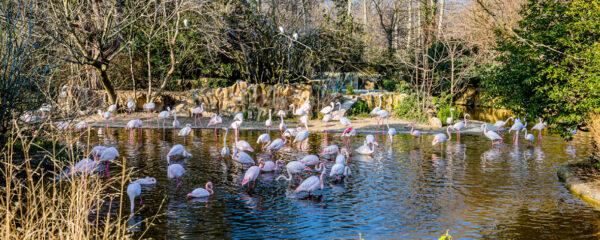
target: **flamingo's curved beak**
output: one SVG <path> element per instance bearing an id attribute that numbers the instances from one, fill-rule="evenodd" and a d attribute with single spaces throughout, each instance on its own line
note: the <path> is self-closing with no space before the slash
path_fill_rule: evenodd
<path id="1" fill-rule="evenodd" d="M 243 187 L 248 181 L 245 179 L 243 179 L 242 184 Z"/>
<path id="2" fill-rule="evenodd" d="M 187 197 L 190 197 L 191 195 L 191 193 L 187 194 Z"/>

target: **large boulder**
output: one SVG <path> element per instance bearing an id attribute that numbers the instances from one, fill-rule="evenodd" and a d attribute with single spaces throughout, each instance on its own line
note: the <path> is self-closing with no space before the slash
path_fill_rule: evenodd
<path id="1" fill-rule="evenodd" d="M 429 122 L 430 127 L 435 128 L 442 128 L 442 122 L 439 118 L 435 117 L 431 117 L 428 122 Z"/>

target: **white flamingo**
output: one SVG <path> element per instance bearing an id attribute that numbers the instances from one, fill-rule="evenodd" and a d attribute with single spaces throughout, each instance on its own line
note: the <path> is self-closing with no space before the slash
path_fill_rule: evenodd
<path id="1" fill-rule="evenodd" d="M 292 107 L 292 111 L 293 115 L 301 116 L 302 115 L 306 115 L 309 113 L 305 111 L 304 110 L 299 108 L 300 109 L 295 109 L 295 104 L 292 104 L 288 106 Z"/>
<path id="2" fill-rule="evenodd" d="M 538 130 L 538 139 L 541 143 L 542 139 L 542 136 L 541 132 L 547 127 L 547 122 L 543 122 L 541 117 L 539 117 L 538 116 L 539 122 L 534 125 L 534 127 L 532 127 L 532 131 L 534 130 Z"/>
<path id="3" fill-rule="evenodd" d="M 211 117 L 211 119 L 207 125 L 207 127 L 210 127 L 211 125 L 215 125 L 214 128 L 214 132 L 215 138 L 217 135 L 217 125 L 222 123 L 222 118 L 216 114 L 213 114 Z"/>
<path id="4" fill-rule="evenodd" d="M 239 163 L 244 164 L 251 165 L 255 164 L 254 160 L 246 153 L 242 151 L 241 152 L 237 152 L 237 151 L 234 147 L 234 152 L 235 152 L 233 156 L 233 160 Z"/>
<path id="5" fill-rule="evenodd" d="M 226 131 L 224 136 L 223 139 L 223 144 L 224 144 L 223 148 L 222 148 L 220 153 L 223 158 L 229 156 L 230 152 L 230 150 L 228 146 L 227 145 L 227 140 L 228 128 L 224 128 L 222 129 Z"/>
<path id="6" fill-rule="evenodd" d="M 377 124 L 377 129 L 379 129 L 380 125 L 382 125 L 383 119 L 386 119 L 386 122 L 389 122 L 390 115 L 388 111 L 386 110 L 381 110 L 377 113 L 378 117 Z M 389 123 L 388 125 L 388 130 L 389 128 Z M 381 124 L 380 123 L 381 121 Z"/>
<path id="7" fill-rule="evenodd" d="M 434 146 L 437 144 L 439 144 L 440 149 L 440 153 L 442 151 L 443 145 L 444 142 L 451 140 L 451 136 L 448 130 L 452 128 L 452 126 L 448 126 L 446 131 L 448 136 L 447 138 L 446 135 L 442 133 L 438 134 L 436 134 L 432 142 L 432 146 Z"/>
<path id="8" fill-rule="evenodd" d="M 202 112 L 204 112 L 205 104 L 206 103 L 202 103 L 200 107 L 197 107 L 192 110 L 192 112 L 194 119 L 195 126 L 197 126 L 197 122 L 199 121 L 200 122 L 200 126 L 202 126 L 202 123 L 200 119 Z"/>
<path id="9" fill-rule="evenodd" d="M 110 148 L 107 148 L 103 151 L 102 152 L 98 160 L 100 162 L 104 162 L 106 165 L 106 173 L 107 177 L 110 177 L 109 172 L 109 168 L 110 162 L 120 157 L 119 153 L 116 148 L 112 147 L 108 147 Z"/>
<path id="10" fill-rule="evenodd" d="M 371 112 L 370 113 L 371 116 L 376 118 L 378 117 L 378 113 L 381 109 L 382 103 L 382 96 L 381 94 L 378 96 L 379 100 L 379 105 L 377 107 L 373 108 Z M 377 119 L 378 123 L 379 126 L 379 119 Z"/>
<path id="11" fill-rule="evenodd" d="M 264 148 L 265 144 L 269 143 L 270 141 L 270 135 L 266 133 L 261 135 L 260 135 L 257 140 L 257 144 L 261 143 L 259 144 L 263 145 L 261 147 L 261 152 L 262 150 L 264 153 Z"/>
<path id="12" fill-rule="evenodd" d="M 141 186 L 140 184 L 136 182 L 133 182 L 129 184 L 127 188 L 127 193 L 129 197 L 130 201 L 130 211 L 132 215 L 134 212 L 135 202 L 135 198 L 139 196 L 140 196 L 140 206 L 142 202 L 141 195 Z"/>
<path id="13" fill-rule="evenodd" d="M 505 120 L 506 121 L 498 120 L 498 121 L 494 123 L 494 125 L 497 129 L 497 133 L 500 135 L 502 134 L 499 132 L 501 128 L 505 126 L 510 120 L 514 119 L 514 117 L 510 117 Z"/>
<path id="14" fill-rule="evenodd" d="M 378 145 L 375 139 L 374 135 L 370 134 L 369 134 L 365 136 L 364 144 L 374 144 Z"/>
<path id="15" fill-rule="evenodd" d="M 525 128 L 527 123 L 526 121 L 524 125 L 520 120 L 521 119 L 516 119 L 511 127 L 508 132 L 515 131 L 515 133 L 513 137 L 513 143 L 516 145 L 518 145 L 519 137 L 519 131 L 524 128 Z"/>
<path id="16" fill-rule="evenodd" d="M 130 116 L 132 112 L 134 112 L 136 105 L 135 101 L 131 98 L 128 98 L 128 100 L 126 104 L 127 109 L 128 109 L 129 114 Z"/>
<path id="17" fill-rule="evenodd" d="M 305 100 L 303 104 L 301 105 L 299 109 L 300 109 L 308 113 L 312 108 L 312 106 L 310 104 L 310 96 L 307 95 Z"/>
<path id="18" fill-rule="evenodd" d="M 170 116 L 171 108 L 169 107 L 168 106 L 166 111 L 162 111 L 158 114 L 158 118 L 163 120 L 163 131 L 165 128 L 165 122 L 166 118 L 169 118 Z"/>
<path id="19" fill-rule="evenodd" d="M 300 160 L 298 161 L 300 162 L 307 166 L 313 166 L 317 165 L 320 161 L 319 157 L 315 155 L 306 155 Z"/>
<path id="20" fill-rule="evenodd" d="M 283 147 L 286 143 L 287 142 L 287 138 L 283 138 L 285 139 L 285 141 L 280 138 L 278 138 L 266 145 L 268 146 L 266 147 L 267 151 L 272 152 L 270 153 L 277 151 Z"/>
<path id="21" fill-rule="evenodd" d="M 269 133 L 270 131 L 270 129 L 272 125 L 272 109 L 269 109 L 268 119 L 265 122 L 266 132 Z"/>
<path id="22" fill-rule="evenodd" d="M 330 145 L 326 147 L 320 152 L 320 155 L 326 155 L 337 154 L 339 151 L 339 147 L 336 145 Z"/>
<path id="23" fill-rule="evenodd" d="M 155 103 L 151 102 L 143 104 L 143 109 L 146 111 L 148 111 L 148 127 L 151 128 L 151 116 L 152 112 L 155 108 L 156 107 Z"/>
<path id="24" fill-rule="evenodd" d="M 332 102 L 329 103 L 331 104 L 327 106 L 320 110 L 320 114 L 321 113 L 326 115 L 332 113 L 334 107 L 334 103 Z"/>
<path id="25" fill-rule="evenodd" d="M 196 198 L 201 198 L 208 197 L 214 194 L 212 182 L 207 182 L 205 186 L 205 188 L 198 188 L 194 189 L 191 193 L 187 194 L 187 197 Z"/>
<path id="26" fill-rule="evenodd" d="M 253 182 L 253 187 L 254 187 L 256 183 L 256 179 L 257 179 L 260 173 L 260 171 L 259 167 L 255 166 L 251 166 L 253 167 L 248 168 L 246 172 L 242 181 L 242 187 L 247 184 L 248 184 L 248 188 L 250 188 L 250 182 Z"/>
<path id="27" fill-rule="evenodd" d="M 460 133 L 462 129 L 466 128 L 467 124 L 467 117 L 471 116 L 468 113 L 464 115 L 464 121 L 462 122 L 458 122 L 453 125 L 453 128 L 456 132 L 457 130 L 458 140 L 460 140 Z"/>
<path id="28" fill-rule="evenodd" d="M 177 118 L 177 111 L 175 107 L 172 109 L 173 113 L 173 124 L 172 122 L 173 128 L 173 133 L 175 133 L 175 131 L 179 128 L 180 124 L 180 123 Z"/>
<path id="29" fill-rule="evenodd" d="M 332 166 L 330 174 L 330 177 L 335 177 L 335 178 L 337 181 L 339 177 L 346 177 L 351 175 L 351 173 L 350 168 L 343 163 L 337 163 Z"/>
<path id="30" fill-rule="evenodd" d="M 529 141 L 530 145 L 531 145 L 531 144 L 535 139 L 534 135 L 529 133 L 528 132 L 527 128 L 524 128 L 520 131 L 525 131 L 524 138 L 525 140 Z"/>
<path id="31" fill-rule="evenodd" d="M 186 126 L 180 130 L 178 135 L 184 137 L 184 144 L 185 144 L 187 136 L 192 132 L 191 124 L 186 124 Z"/>
<path id="32" fill-rule="evenodd" d="M 484 134 L 487 138 L 491 140 L 492 148 L 494 147 L 494 141 L 500 141 L 497 143 L 502 143 L 503 141 L 502 137 L 497 133 L 493 131 L 487 131 L 487 124 L 482 124 L 481 127 L 481 129 L 483 129 Z"/>
<path id="33" fill-rule="evenodd" d="M 388 129 L 388 133 L 387 133 L 392 143 L 391 142 L 392 146 L 394 144 L 394 140 L 393 136 L 398 134 L 397 133 L 397 132 L 395 128 L 390 128 L 389 123 L 389 113 L 388 116 L 386 119 L 386 125 Z M 381 110 L 384 111 L 386 110 Z"/>
<path id="34" fill-rule="evenodd" d="M 317 190 L 319 189 L 323 189 L 324 185 L 324 180 L 323 178 L 326 174 L 326 169 L 321 173 L 320 177 L 314 176 L 312 176 L 306 179 L 296 188 L 294 192 L 296 193 L 301 192 L 308 192 L 310 196 L 311 195 Z"/>
<path id="35" fill-rule="evenodd" d="M 264 172 L 270 172 L 277 171 L 279 167 L 279 164 L 283 164 L 285 163 L 281 160 L 278 160 L 274 162 L 272 161 L 266 161 L 262 158 L 260 158 L 259 161 L 259 169 Z"/>
<path id="36" fill-rule="evenodd" d="M 75 125 L 74 130 L 79 132 L 80 137 L 82 135 L 81 131 L 88 128 L 88 124 L 84 121 L 81 121 L 79 122 Z"/>
<path id="37" fill-rule="evenodd" d="M 415 130 L 414 127 L 414 125 L 412 123 L 407 126 L 411 127 L 410 134 L 412 136 L 415 138 L 420 138 L 421 136 L 421 132 L 419 130 Z"/>
<path id="38" fill-rule="evenodd" d="M 305 126 L 306 130 L 298 131 L 295 136 L 293 143 L 299 142 L 299 149 L 302 149 L 302 143 L 308 139 L 310 133 L 309 132 L 307 124 L 305 122 Z"/>
<path id="39" fill-rule="evenodd" d="M 341 109 L 341 103 L 339 102 L 337 102 L 337 105 L 339 105 L 339 111 L 338 109 L 339 118 L 339 122 L 344 126 L 352 126 L 352 125 L 349 119 L 345 117 L 343 117 Z"/>
<path id="40" fill-rule="evenodd" d="M 451 115 L 451 116 L 446 119 L 447 126 L 448 125 L 452 125 L 453 123 L 453 119 L 454 119 L 453 115 L 453 111 L 456 109 L 452 108 L 450 109 Z"/>
<path id="41" fill-rule="evenodd" d="M 99 158 L 102 154 L 107 148 L 107 147 L 98 145 L 100 146 L 94 146 L 92 149 L 92 155 L 95 161 L 99 160 Z"/>
<path id="42" fill-rule="evenodd" d="M 344 130 L 344 132 L 339 136 L 342 137 L 346 137 L 345 142 L 347 148 L 349 148 L 351 139 L 351 137 L 356 136 L 357 133 L 355 129 L 351 127 L 349 127 Z"/>
<path id="43" fill-rule="evenodd" d="M 106 128 L 108 128 L 108 121 L 111 117 L 111 113 L 107 111 L 108 112 L 102 112 L 101 110 L 97 110 L 98 114 L 106 120 Z"/>
<path id="44" fill-rule="evenodd" d="M 176 191 L 182 182 L 181 178 L 186 171 L 181 164 L 172 164 L 168 166 L 168 170 L 167 175 L 168 173 L 168 179 L 171 179 L 176 178 L 177 180 L 177 184 Z"/>
<path id="45" fill-rule="evenodd" d="M 355 150 L 358 153 L 362 155 L 369 155 L 369 156 L 373 154 L 375 149 L 373 143 L 369 144 L 363 144 L 362 146 Z M 371 147 L 368 146 L 370 145 Z"/>
<path id="46" fill-rule="evenodd" d="M 236 148 L 241 151 L 248 151 L 253 152 L 254 150 L 247 141 L 243 140 L 240 140 L 236 142 Z"/>
<path id="47" fill-rule="evenodd" d="M 92 174 L 99 162 L 100 161 L 95 161 L 89 158 L 85 158 L 78 162 L 70 169 L 69 174 Z"/>
<path id="48" fill-rule="evenodd" d="M 176 156 L 181 156 L 185 158 L 189 158 L 194 156 L 188 152 L 187 152 L 181 144 L 176 144 L 178 145 L 175 145 L 171 148 L 166 157 L 168 165 L 169 163 L 170 165 L 170 158 Z"/>
<path id="49" fill-rule="evenodd" d="M 142 124 L 141 120 L 137 119 L 132 119 L 126 124 L 125 129 L 130 131 L 129 135 L 132 140 L 133 136 L 134 129 L 143 127 Z"/>
<path id="50" fill-rule="evenodd" d="M 284 175 L 280 175 L 276 180 L 277 181 L 281 178 L 286 179 L 284 180 L 288 181 L 292 180 L 293 174 L 295 174 L 297 175 L 302 173 L 302 171 L 307 170 L 312 170 L 302 163 L 298 161 L 291 161 L 286 165 L 286 169 L 288 174 L 288 178 Z"/>
<path id="51" fill-rule="evenodd" d="M 234 131 L 234 135 L 237 143 L 238 135 L 238 129 L 241 127 L 242 121 L 238 120 L 235 120 L 235 121 L 231 123 L 230 128 L 232 128 Z"/>

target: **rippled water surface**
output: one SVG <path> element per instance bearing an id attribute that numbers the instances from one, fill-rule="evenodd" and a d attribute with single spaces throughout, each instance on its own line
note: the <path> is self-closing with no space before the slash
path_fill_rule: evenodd
<path id="1" fill-rule="evenodd" d="M 143 188 L 143 208 L 131 222 L 160 213 L 144 236 L 159 239 L 191 238 L 212 239 L 218 238 L 251 239 L 273 238 L 298 239 L 357 239 L 360 232 L 365 239 L 437 239 L 447 228 L 455 238 L 524 239 L 537 239 L 598 238 L 600 214 L 571 194 L 558 180 L 556 174 L 558 167 L 587 157 L 592 150 L 587 136 L 580 136 L 572 143 L 566 143 L 557 137 L 546 136 L 541 146 L 524 144 L 516 147 L 508 143 L 492 149 L 488 140 L 481 134 L 463 134 L 460 144 L 453 139 L 441 153 L 431 147 L 432 135 L 425 135 L 420 144 L 407 135 L 397 135 L 393 147 L 385 136 L 376 136 L 379 146 L 372 157 L 360 156 L 354 153 L 348 163 L 354 175 L 345 182 L 326 181 L 325 188 L 317 193 L 318 197 L 293 194 L 296 184 L 273 180 L 278 174 L 261 174 L 254 190 L 248 191 L 240 186 L 245 169 L 231 160 L 223 160 L 219 154 L 223 131 L 216 140 L 212 130 L 195 130 L 183 146 L 194 155 L 190 160 L 175 160 L 187 169 L 181 188 L 176 192 L 176 182 L 167 180 L 165 157 L 173 143 L 184 143 L 181 137 L 174 138 L 171 131 L 146 130 L 131 143 L 125 130 L 103 129 L 93 137 L 94 143 L 118 147 L 122 157 L 128 158 L 128 166 L 136 170 L 136 177 L 153 176 L 159 181 L 156 186 Z M 300 152 L 287 145 L 272 157 L 286 162 L 299 159 L 306 154 L 317 154 L 325 145 L 342 143 L 337 134 L 311 134 L 307 148 Z M 203 187 L 207 181 L 213 181 L 215 194 L 206 200 L 187 199 L 186 194 L 198 187 Z M 242 131 L 239 138 L 249 141 L 260 153 L 256 140 L 262 131 Z M 352 148 L 357 149 L 362 143 L 364 136 L 360 135 L 353 139 Z M 144 231 L 149 225 L 142 223 L 137 230 Z M 251 153 L 254 159 L 263 154 Z M 271 137 L 276 138 L 279 133 L 272 132 Z M 329 160 L 326 166 L 331 167 L 333 161 Z M 508 135 L 504 138 L 509 142 L 512 136 Z M 229 134 L 229 144 L 234 137 Z"/>

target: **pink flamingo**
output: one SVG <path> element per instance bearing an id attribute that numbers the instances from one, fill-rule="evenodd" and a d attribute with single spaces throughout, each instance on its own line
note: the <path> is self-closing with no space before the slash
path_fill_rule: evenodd
<path id="1" fill-rule="evenodd" d="M 283 138 L 283 133 L 286 129 L 286 126 L 284 120 L 283 120 L 286 116 L 286 115 L 285 111 L 281 110 L 280 109 L 277 113 L 277 116 L 280 117 L 280 121 L 279 128 L 281 137 Z"/>
<path id="2" fill-rule="evenodd" d="M 291 161 L 293 162 L 289 162 L 286 166 L 286 169 L 289 177 L 284 176 L 286 175 L 281 175 L 275 180 L 277 181 L 281 178 L 286 179 L 284 180 L 288 181 L 292 180 L 293 176 L 292 174 L 296 174 L 297 175 L 302 173 L 302 171 L 307 170 L 311 170 L 311 169 L 302 163 L 298 161 Z"/>
<path id="3" fill-rule="evenodd" d="M 208 197 L 214 194 L 212 182 L 207 182 L 205 186 L 205 190 L 204 188 L 198 188 L 194 189 L 191 193 L 187 194 L 187 197 L 197 198 L 201 198 Z"/>
<path id="4" fill-rule="evenodd" d="M 300 162 L 307 166 L 313 166 L 317 165 L 320 161 L 319 157 L 315 155 L 308 155 L 299 160 L 299 162 Z"/>
<path id="5" fill-rule="evenodd" d="M 143 104 L 143 109 L 147 111 L 148 111 L 148 127 L 151 128 L 151 114 L 152 112 L 155 108 L 155 103 L 151 102 L 149 103 L 147 103 Z"/>
<path id="6" fill-rule="evenodd" d="M 302 143 L 308 140 L 309 134 L 308 126 L 307 128 L 308 129 L 297 132 L 293 142 L 295 142 L 293 143 L 299 142 L 299 149 L 302 150 Z"/>
<path id="7" fill-rule="evenodd" d="M 191 128 L 191 124 L 186 124 L 186 127 L 182 128 L 179 133 L 179 136 L 183 136 L 184 138 L 184 145 L 186 141 L 186 137 L 190 134 L 192 130 Z"/>
<path id="8" fill-rule="evenodd" d="M 253 182 L 253 187 L 255 186 L 256 180 L 260 173 L 260 171 L 259 167 L 255 166 L 251 166 L 253 167 L 248 168 L 246 172 L 242 181 L 242 187 L 247 184 L 248 184 L 248 189 L 250 189 L 250 182 Z"/>
<path id="9" fill-rule="evenodd" d="M 412 123 L 407 126 L 411 127 L 410 134 L 412 136 L 415 138 L 420 138 L 421 136 L 421 132 L 419 130 L 415 130 L 414 127 L 414 125 Z"/>
<path id="10" fill-rule="evenodd" d="M 442 146 L 444 142 L 451 140 L 451 136 L 448 130 L 452 128 L 452 126 L 448 126 L 446 131 L 448 136 L 447 138 L 446 135 L 442 133 L 435 135 L 435 136 L 432 142 L 432 146 L 434 146 L 437 144 L 439 144 L 440 148 L 440 153 L 442 150 L 443 146 Z"/>
<path id="11" fill-rule="evenodd" d="M 344 132 L 339 136 L 342 137 L 346 137 L 345 142 L 346 147 L 349 148 L 350 144 L 350 138 L 354 136 L 356 136 L 357 132 L 356 131 L 353 127 L 349 127 L 344 130 Z"/>
<path id="12" fill-rule="evenodd" d="M 167 159 L 167 163 L 170 164 L 170 158 L 174 156 L 181 156 L 185 158 L 189 158 L 194 156 L 188 152 L 187 152 L 181 144 L 176 144 L 178 145 L 175 145 L 171 148 L 166 157 Z"/>
<path id="13" fill-rule="evenodd" d="M 237 120 L 233 122 L 232 122 L 230 126 L 230 128 L 234 129 L 234 134 L 236 142 L 237 142 L 238 136 L 238 130 L 241 126 L 242 122 L 243 121 Z"/>
<path id="14" fill-rule="evenodd" d="M 103 152 L 104 151 L 108 148 L 107 147 L 98 145 L 92 148 L 92 154 L 94 158 L 95 161 L 99 160 L 99 158 Z"/>
<path id="15" fill-rule="evenodd" d="M 542 122 L 542 118 L 538 116 L 539 122 L 532 127 L 532 130 L 538 130 L 538 141 L 541 142 L 542 140 L 542 136 L 541 132 L 547 127 L 547 122 Z"/>
<path id="16" fill-rule="evenodd" d="M 126 106 L 128 110 L 129 115 L 131 115 L 131 114 L 135 109 L 136 105 L 135 101 L 131 98 L 128 98 L 128 100 L 126 104 Z"/>
<path id="17" fill-rule="evenodd" d="M 158 118 L 163 120 L 163 131 L 165 128 L 165 124 L 166 118 L 169 118 L 170 116 L 171 108 L 169 107 L 168 106 L 166 111 L 162 111 L 158 114 Z"/>
<path id="18" fill-rule="evenodd" d="M 133 182 L 129 184 L 127 188 L 127 193 L 130 199 L 130 204 L 131 208 L 130 209 L 132 215 L 134 213 L 135 199 L 136 197 L 140 196 L 140 206 L 142 202 L 141 195 L 141 186 L 140 184 L 136 182 Z"/>
<path id="19" fill-rule="evenodd" d="M 330 145 L 326 147 L 320 152 L 320 155 L 328 155 L 335 154 L 339 152 L 339 147 L 336 145 Z"/>
<path id="20" fill-rule="evenodd" d="M 498 134 L 495 132 L 491 131 L 487 131 L 487 124 L 482 124 L 481 127 L 482 130 L 483 128 L 484 135 L 491 140 L 492 148 L 494 147 L 494 141 L 498 140 L 499 142 L 497 143 L 502 143 L 503 141 L 502 137 Z"/>
<path id="21" fill-rule="evenodd" d="M 337 181 L 340 176 L 344 177 L 347 177 L 351 175 L 351 172 L 349 167 L 344 165 L 346 164 L 344 163 L 336 163 L 331 167 L 330 177 L 334 177 L 334 175 Z"/>
<path id="22" fill-rule="evenodd" d="M 269 109 L 269 112 L 268 117 L 269 117 L 265 122 L 266 132 L 269 133 L 270 131 L 270 129 L 272 125 L 272 109 Z"/>
<path id="23" fill-rule="evenodd" d="M 78 162 L 70 169 L 69 174 L 81 173 L 86 174 L 92 174 L 99 161 L 95 161 L 88 158 L 85 158 Z"/>
<path id="24" fill-rule="evenodd" d="M 111 161 L 113 161 L 119 157 L 121 157 L 120 156 L 116 148 L 112 147 L 105 149 L 100 156 L 99 161 L 101 162 L 105 162 L 106 164 L 106 174 L 108 178 L 110 178 L 109 171 L 109 166 Z"/>
<path id="25" fill-rule="evenodd" d="M 501 129 L 501 128 L 505 126 L 508 122 L 509 121 L 513 119 L 515 117 L 510 117 L 505 120 L 506 121 L 499 120 L 495 123 L 494 124 L 495 127 L 497 127 L 497 134 L 501 136 L 503 135 L 498 131 Z"/>
<path id="26" fill-rule="evenodd" d="M 168 166 L 168 179 L 171 179 L 176 178 L 177 180 L 177 185 L 176 189 L 177 191 L 179 186 L 182 182 L 181 177 L 186 171 L 181 164 L 172 164 Z"/>
<path id="27" fill-rule="evenodd" d="M 464 121 L 462 122 L 458 122 L 453 125 L 453 129 L 457 131 L 458 139 L 459 142 L 460 140 L 460 131 L 465 128 L 466 128 L 467 124 L 467 117 L 471 116 L 468 113 L 464 115 Z"/>
<path id="28" fill-rule="evenodd" d="M 262 158 L 260 158 L 259 161 L 259 169 L 264 172 L 270 172 L 277 171 L 279 167 L 279 164 L 283 164 L 285 163 L 281 160 L 278 160 L 274 162 L 272 161 L 266 161 Z"/>
<path id="29" fill-rule="evenodd" d="M 222 118 L 215 114 L 214 113 L 211 117 L 211 119 L 207 125 L 207 127 L 210 127 L 211 125 L 215 125 L 214 127 L 214 131 L 215 139 L 217 136 L 217 130 L 216 132 L 217 125 L 222 123 Z"/>
<path id="30" fill-rule="evenodd" d="M 197 107 L 193 109 L 192 113 L 194 117 L 194 122 L 196 127 L 197 125 L 197 121 L 200 122 L 200 126 L 202 126 L 202 123 L 200 119 L 202 112 L 204 112 L 205 107 L 205 103 L 202 103 L 200 107 Z"/>
<path id="31" fill-rule="evenodd" d="M 324 179 L 323 179 L 326 174 L 326 169 L 324 169 L 321 174 L 320 178 L 316 176 L 312 176 L 306 179 L 296 188 L 294 192 L 296 193 L 301 192 L 308 192 L 310 196 L 311 195 L 317 190 L 319 189 L 323 189 L 324 185 Z"/>
<path id="32" fill-rule="evenodd" d="M 111 117 L 111 113 L 109 112 L 103 112 L 100 110 L 96 111 L 98 112 L 98 114 L 106 120 L 106 128 L 108 128 L 108 121 Z"/>
<path id="33" fill-rule="evenodd" d="M 262 144 L 261 149 L 261 151 L 265 152 L 264 151 L 264 147 L 266 143 L 270 142 L 270 135 L 267 133 L 260 135 L 257 140 L 257 144 L 260 143 Z"/>
<path id="34" fill-rule="evenodd" d="M 281 138 L 278 138 L 273 141 L 269 143 L 268 143 L 266 148 L 271 154 L 272 156 L 272 153 L 279 150 L 286 144 L 287 140 L 287 138 L 284 138 L 284 140 L 281 140 Z"/>

